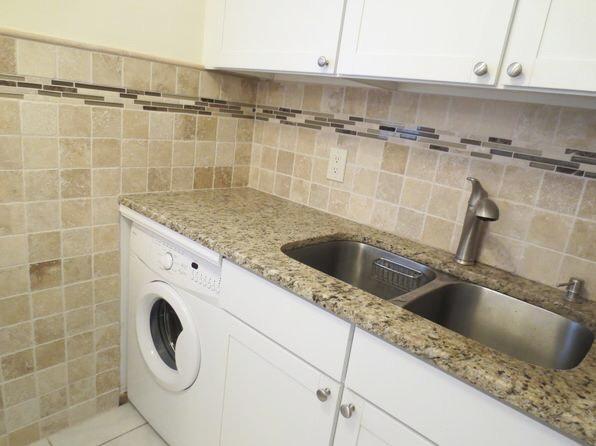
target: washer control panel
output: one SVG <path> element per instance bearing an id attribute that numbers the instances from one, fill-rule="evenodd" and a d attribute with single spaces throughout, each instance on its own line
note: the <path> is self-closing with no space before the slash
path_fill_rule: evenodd
<path id="1" fill-rule="evenodd" d="M 221 266 L 221 256 L 216 263 L 213 258 L 207 258 L 197 253 L 176 244 L 157 234 L 136 225 L 132 226 L 130 240 L 130 249 L 140 260 L 162 277 L 164 281 L 176 286 L 181 287 L 192 293 L 200 293 L 218 296 L 220 288 Z"/>

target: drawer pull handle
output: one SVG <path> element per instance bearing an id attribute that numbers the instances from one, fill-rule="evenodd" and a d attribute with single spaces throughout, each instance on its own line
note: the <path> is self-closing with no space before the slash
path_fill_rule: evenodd
<path id="1" fill-rule="evenodd" d="M 329 64 L 329 60 L 324 56 L 320 56 L 317 61 L 317 65 L 322 68 L 327 67 Z"/>
<path id="2" fill-rule="evenodd" d="M 325 388 L 323 389 L 319 389 L 316 391 L 316 395 L 319 400 L 319 401 L 323 402 L 327 401 L 328 397 L 331 395 L 331 391 L 329 388 Z"/>
<path id="3" fill-rule="evenodd" d="M 349 404 L 342 404 L 340 407 L 340 411 L 341 415 L 345 418 L 350 418 L 356 410 L 354 405 L 351 403 L 347 403 Z"/>
<path id="4" fill-rule="evenodd" d="M 522 63 L 516 62 L 510 64 L 507 68 L 507 74 L 512 78 L 518 77 L 522 72 L 523 68 L 521 64 Z"/>
<path id="5" fill-rule="evenodd" d="M 488 65 L 484 62 L 480 62 L 476 63 L 473 68 L 473 70 L 474 74 L 478 76 L 482 76 L 488 73 Z"/>

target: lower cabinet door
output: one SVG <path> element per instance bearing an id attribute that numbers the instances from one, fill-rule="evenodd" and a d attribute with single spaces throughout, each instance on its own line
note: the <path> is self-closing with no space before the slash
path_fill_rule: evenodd
<path id="1" fill-rule="evenodd" d="M 326 446 L 330 444 L 340 385 L 310 365 L 251 328 L 234 319 L 228 337 L 227 363 L 222 421 L 221 446 L 228 446 L 294 446 Z"/>
<path id="2" fill-rule="evenodd" d="M 578 445 L 574 441 L 467 384 L 428 364 L 420 359 L 360 329 L 355 329 L 346 378 L 346 386 L 384 411 L 434 442 L 443 446 L 565 446 Z"/>
<path id="3" fill-rule="evenodd" d="M 412 446 L 429 446 L 435 444 L 378 408 L 346 388 L 343 394 L 334 442 L 334 446 L 401 446 L 405 445 Z"/>

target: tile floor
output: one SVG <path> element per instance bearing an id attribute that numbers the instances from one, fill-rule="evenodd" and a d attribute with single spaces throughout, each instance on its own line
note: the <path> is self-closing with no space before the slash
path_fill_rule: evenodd
<path id="1" fill-rule="evenodd" d="M 101 414 L 76 425 L 56 433 L 45 439 L 39 441 L 30 446 L 168 446 L 165 442 L 157 435 L 132 405 L 126 404 Z"/>

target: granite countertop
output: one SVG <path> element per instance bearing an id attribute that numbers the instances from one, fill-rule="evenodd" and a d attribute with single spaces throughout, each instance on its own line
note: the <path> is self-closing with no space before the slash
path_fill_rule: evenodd
<path id="1" fill-rule="evenodd" d="M 546 369 L 517 360 L 455 333 L 377 297 L 309 267 L 285 255 L 280 248 L 289 244 L 307 244 L 314 241 L 339 239 L 361 241 L 399 254 L 461 279 L 485 286 L 581 322 L 595 331 L 596 304 L 589 302 L 571 304 L 563 300 L 560 291 L 485 265 L 465 267 L 454 262 L 450 253 L 251 189 L 228 189 L 198 191 L 157 193 L 124 196 L 119 199 L 122 204 L 219 253 L 233 262 L 281 286 L 394 345 L 407 351 L 510 405 L 583 442 L 593 445 L 596 441 L 595 397 L 596 351 L 593 347 L 580 365 L 573 369 L 564 371 Z"/>

